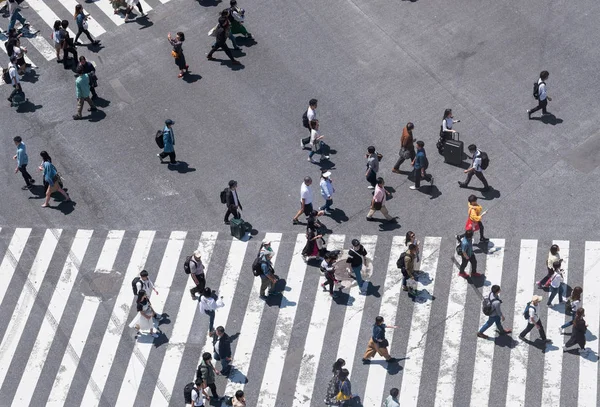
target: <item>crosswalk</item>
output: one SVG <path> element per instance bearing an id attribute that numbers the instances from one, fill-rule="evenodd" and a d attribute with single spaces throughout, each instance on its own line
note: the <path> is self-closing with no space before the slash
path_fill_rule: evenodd
<path id="1" fill-rule="evenodd" d="M 233 395 L 237 390 L 245 390 L 249 405 L 268 407 L 297 407 L 322 406 L 333 362 L 342 357 L 351 373 L 352 387 L 365 407 L 381 407 L 390 387 L 399 387 L 401 406 L 467 406 L 496 405 L 525 406 L 598 406 L 598 327 L 600 323 L 600 242 L 504 238 L 491 239 L 489 248 L 477 252 L 480 269 L 486 271 L 483 285 L 457 276 L 453 238 L 426 236 L 422 243 L 418 297 L 410 298 L 401 289 L 402 277 L 395 264 L 398 257 L 405 249 L 404 236 L 328 235 L 328 250 L 344 250 L 352 238 L 360 238 L 374 267 L 368 295 L 362 296 L 355 283 L 335 300 L 320 288 L 323 280 L 315 264 L 305 262 L 300 254 L 305 243 L 304 233 L 269 233 L 246 242 L 233 239 L 227 233 L 212 231 L 182 231 L 70 230 L 27 228 L 0 228 L 0 325 L 0 405 L 183 406 L 182 388 L 193 378 L 202 353 L 213 350 L 206 316 L 200 314 L 188 291 L 194 285 L 181 267 L 185 256 L 196 250 L 201 251 L 208 285 L 222 295 L 225 306 L 216 311 L 215 326 L 224 326 L 232 339 L 234 373 L 228 378 L 218 377 L 219 394 Z M 561 345 L 566 339 L 558 330 L 565 321 L 564 305 L 555 305 L 540 313 L 552 345 L 530 345 L 515 338 L 524 325 L 522 310 L 533 294 L 543 294 L 534 283 L 542 275 L 549 244 L 559 244 L 567 283 L 583 286 L 590 353 L 586 356 L 562 352 Z M 136 312 L 130 281 L 143 269 L 148 270 L 158 292 L 150 296 L 154 308 L 167 316 L 158 339 L 144 334 L 136 339 L 129 324 Z M 497 346 L 506 336 L 484 340 L 475 338 L 473 327 L 481 326 L 487 318 L 481 313 L 479 294 L 488 294 L 491 284 L 501 284 L 505 327 L 516 329 L 508 347 Z M 273 242 L 275 272 L 287 282 L 282 297 L 259 299 L 260 279 L 251 275 L 250 266 L 263 237 Z M 377 356 L 369 366 L 360 362 L 376 315 L 399 328 L 386 330 L 391 355 L 401 360 L 399 375 Z M 461 377 L 465 371 L 473 372 L 467 387 Z"/>

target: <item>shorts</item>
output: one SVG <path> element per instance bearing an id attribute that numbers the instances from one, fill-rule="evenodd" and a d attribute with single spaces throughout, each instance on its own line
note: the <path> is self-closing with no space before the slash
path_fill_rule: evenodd
<path id="1" fill-rule="evenodd" d="M 304 214 L 309 217 L 313 210 L 313 206 L 312 203 L 309 203 L 304 205 Z"/>

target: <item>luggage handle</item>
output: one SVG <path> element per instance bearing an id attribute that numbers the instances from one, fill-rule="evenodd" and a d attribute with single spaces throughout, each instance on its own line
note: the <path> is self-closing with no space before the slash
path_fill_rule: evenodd
<path id="1" fill-rule="evenodd" d="M 456 140 L 460 141 L 458 140 L 460 140 L 459 136 L 459 132 L 455 132 L 451 134 L 453 134 L 453 137 L 452 137 L 454 140 L 454 135 L 456 135 Z"/>

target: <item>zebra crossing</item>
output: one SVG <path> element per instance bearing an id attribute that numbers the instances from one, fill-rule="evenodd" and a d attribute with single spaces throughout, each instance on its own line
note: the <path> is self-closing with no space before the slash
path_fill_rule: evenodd
<path id="1" fill-rule="evenodd" d="M 228 379 L 218 378 L 217 387 L 222 395 L 244 390 L 250 405 L 270 407 L 322 406 L 331 365 L 338 357 L 346 360 L 354 392 L 361 396 L 363 407 L 380 407 L 391 387 L 399 387 L 402 406 L 493 405 L 499 394 L 508 406 L 567 405 L 598 406 L 598 327 L 600 323 L 600 242 L 588 241 L 579 246 L 567 240 L 543 241 L 532 239 L 490 239 L 493 250 L 477 254 L 488 283 L 477 289 L 485 295 L 492 284 L 502 284 L 506 325 L 515 327 L 514 344 L 503 350 L 492 340 L 474 339 L 468 368 L 474 373 L 468 388 L 458 385 L 467 357 L 460 345 L 475 334 L 464 325 L 482 325 L 486 318 L 479 307 L 468 307 L 473 285 L 457 276 L 453 238 L 427 236 L 422 239 L 419 287 L 422 293 L 413 301 L 401 289 L 402 279 L 395 262 L 405 249 L 404 236 L 363 235 L 359 237 L 374 265 L 369 295 L 361 296 L 355 283 L 338 299 L 333 299 L 319 287 L 323 280 L 316 266 L 304 262 L 301 252 L 306 240 L 303 233 L 266 233 L 276 254 L 272 261 L 277 274 L 287 282 L 282 298 L 264 301 L 259 296 L 260 280 L 250 273 L 250 266 L 263 235 L 249 241 L 234 240 L 226 233 L 207 231 L 180 231 L 70 230 L 27 228 L 0 228 L 0 326 L 0 400 L 2 405 L 23 406 L 36 405 L 59 406 L 88 404 L 98 406 L 183 406 L 182 388 L 193 378 L 202 353 L 213 349 L 207 330 L 208 323 L 189 296 L 192 280 L 183 273 L 182 261 L 189 252 L 201 250 L 208 285 L 224 297 L 225 306 L 216 311 L 215 326 L 222 325 L 232 338 L 234 372 Z M 536 277 L 543 274 L 548 245 L 559 244 L 567 283 L 584 286 L 584 304 L 588 326 L 590 355 L 583 357 L 562 352 L 560 348 L 565 339 L 557 330 L 565 321 L 562 304 L 549 308 L 543 318 L 549 338 L 555 342 L 537 349 L 516 339 L 523 322 L 522 310 L 534 293 Z M 158 292 L 150 295 L 154 309 L 169 316 L 159 338 L 136 337 L 128 325 L 136 313 L 130 282 L 142 269 L 148 270 Z M 376 315 L 382 315 L 388 325 L 400 325 L 400 329 L 386 331 L 391 354 L 400 359 L 401 374 L 395 375 L 376 357 L 370 365 L 359 363 Z M 345 249 L 354 236 L 332 234 L 327 243 L 330 250 Z M 113 281 L 104 289 L 96 283 L 97 294 L 84 287 L 91 281 Z M 507 385 L 500 389 L 493 386 L 501 374 Z M 539 362 L 544 368 L 532 374 L 531 365 Z M 501 365 L 507 368 L 499 373 L 489 367 Z"/>

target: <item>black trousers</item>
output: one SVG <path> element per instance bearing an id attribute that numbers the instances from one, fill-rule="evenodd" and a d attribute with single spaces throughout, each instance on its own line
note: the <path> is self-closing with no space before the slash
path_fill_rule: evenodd
<path id="1" fill-rule="evenodd" d="M 472 171 L 467 174 L 467 177 L 464 183 L 466 187 L 470 182 L 474 174 L 483 184 L 485 188 L 489 188 L 488 182 L 483 174 L 483 172 L 479 171 Z"/>
<path id="2" fill-rule="evenodd" d="M 477 271 L 477 261 L 475 255 L 476 254 L 472 254 L 469 259 L 467 259 L 463 256 L 461 256 L 461 258 L 460 273 L 464 273 L 466 267 L 469 262 L 471 263 L 471 274 L 476 273 Z"/>
<path id="3" fill-rule="evenodd" d="M 27 171 L 26 168 L 27 164 L 25 164 L 18 167 L 24 179 L 27 186 L 29 186 L 31 185 L 33 180 L 31 176 Z"/>
<path id="4" fill-rule="evenodd" d="M 552 276 L 554 274 L 554 270 L 549 268 L 548 267 L 548 272 L 546 276 L 545 276 L 539 281 L 539 285 L 543 287 Z"/>
<path id="5" fill-rule="evenodd" d="M 546 336 L 543 325 L 542 326 L 541 320 L 538 320 L 537 324 L 539 325 L 539 332 L 540 338 L 544 341 L 546 340 Z M 524 336 L 528 334 L 533 328 L 535 324 L 528 323 L 527 327 L 521 332 L 519 336 Z"/>
<path id="6" fill-rule="evenodd" d="M 366 177 L 366 179 L 374 188 L 377 184 L 377 174 L 371 169 L 369 169 L 369 171 Z"/>
<path id="7" fill-rule="evenodd" d="M 329 292 L 332 296 L 333 295 L 334 281 L 331 277 L 326 274 L 325 276 L 326 280 L 324 284 L 323 285 L 324 287 L 328 285 L 329 287 Z"/>
<path id="8" fill-rule="evenodd" d="M 162 160 L 168 156 L 170 159 L 170 163 L 172 164 L 176 163 L 176 155 L 174 151 L 172 152 L 164 152 L 164 151 L 159 154 L 159 155 Z"/>
<path id="9" fill-rule="evenodd" d="M 399 157 L 393 168 L 398 171 L 400 166 L 405 160 L 409 159 L 411 160 L 413 159 L 415 155 L 413 151 L 407 150 L 406 150 L 402 148 L 399 152 Z"/>
<path id="10" fill-rule="evenodd" d="M 18 93 L 22 91 L 22 89 L 20 83 L 16 85 L 13 85 L 13 90 L 9 96 L 9 98 L 8 99 L 12 101 L 13 96 L 14 96 Z"/>
<path id="11" fill-rule="evenodd" d="M 63 63 L 66 68 L 68 65 L 68 55 L 70 52 L 73 56 L 74 60 L 74 64 L 77 65 L 78 57 L 78 53 L 75 47 L 76 46 L 66 45 L 63 49 L 64 53 L 63 58 Z"/>
<path id="12" fill-rule="evenodd" d="M 94 40 L 90 34 L 88 30 L 84 29 L 83 26 L 78 26 L 78 32 L 75 38 L 75 43 L 77 43 L 79 38 L 82 35 L 80 34 L 85 34 L 89 40 L 91 42 L 95 41 Z"/>
<path id="13" fill-rule="evenodd" d="M 226 41 L 222 41 L 224 42 L 217 42 L 215 46 L 213 46 L 213 47 L 207 56 L 208 58 L 212 58 L 213 57 L 213 53 L 219 49 L 223 49 L 223 50 L 232 62 L 233 61 L 235 60 L 233 56 L 229 47 L 227 46 Z"/>
<path id="14" fill-rule="evenodd" d="M 197 293 L 202 294 L 205 288 L 206 282 L 205 278 L 201 278 L 197 277 L 198 281 L 198 284 L 194 283 L 196 284 L 195 287 L 191 288 L 190 291 L 191 295 L 195 295 Z"/>
<path id="15" fill-rule="evenodd" d="M 533 113 L 541 109 L 543 114 L 547 114 L 547 109 L 546 111 L 548 100 L 546 99 L 542 100 L 539 100 L 538 102 L 538 106 L 534 107 L 535 108 L 530 109 L 529 114 Z"/>
<path id="16" fill-rule="evenodd" d="M 420 182 L 422 178 L 428 182 L 432 181 L 431 180 L 431 175 L 430 175 L 425 172 L 425 174 L 423 177 L 421 174 L 421 169 L 415 169 L 414 171 L 415 183 L 415 187 L 418 188 L 420 187 Z"/>
<path id="17" fill-rule="evenodd" d="M 206 387 L 210 388 L 212 396 L 212 397 L 217 398 L 219 397 L 216 389 L 216 385 L 215 383 L 211 383 L 206 385 L 208 386 Z"/>
<path id="18" fill-rule="evenodd" d="M 224 216 L 224 222 L 228 222 L 229 217 L 232 213 L 235 219 L 240 219 L 241 217 L 237 208 L 235 207 L 229 208 L 229 206 Z"/>

